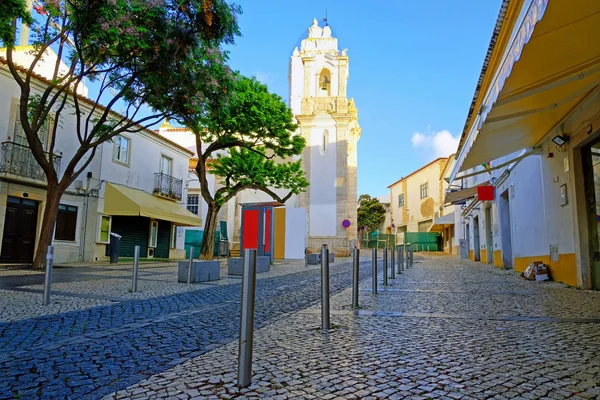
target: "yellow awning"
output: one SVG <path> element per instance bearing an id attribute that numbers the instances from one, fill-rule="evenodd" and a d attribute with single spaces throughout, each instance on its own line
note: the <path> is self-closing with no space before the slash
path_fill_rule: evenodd
<path id="1" fill-rule="evenodd" d="M 543 17 L 536 25 L 534 17 L 527 26 L 522 25 L 516 37 L 527 35 L 524 30 L 532 30 L 531 37 L 522 49 L 510 48 L 505 62 L 498 72 L 498 78 L 480 112 L 479 132 L 475 125 L 462 149 L 457 162 L 460 166 L 457 172 L 464 171 L 525 148 L 534 146 L 559 125 L 600 87 L 600 46 L 597 41 L 600 36 L 600 0 L 533 0 L 534 4 L 539 4 Z"/>
<path id="2" fill-rule="evenodd" d="M 447 214 L 436 219 L 434 219 L 434 221 L 432 225 L 428 230 L 428 232 L 443 232 L 445 228 L 455 224 L 455 212 L 454 212 Z"/>
<path id="3" fill-rule="evenodd" d="M 202 219 L 179 204 L 169 200 L 162 199 L 143 191 L 116 184 L 107 183 L 106 187 L 104 203 L 104 213 L 109 215 L 126 216 L 140 216 L 169 221 L 181 226 L 202 226 Z"/>

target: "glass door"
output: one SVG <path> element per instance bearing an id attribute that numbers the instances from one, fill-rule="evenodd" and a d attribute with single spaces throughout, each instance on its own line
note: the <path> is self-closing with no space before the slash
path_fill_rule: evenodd
<path id="1" fill-rule="evenodd" d="M 594 289 L 600 290 L 600 194 L 600 140 L 585 149 L 583 153 L 584 161 L 584 168 L 587 206 L 588 206 L 589 224 L 589 235 L 591 256 L 592 278 L 592 285 Z"/>

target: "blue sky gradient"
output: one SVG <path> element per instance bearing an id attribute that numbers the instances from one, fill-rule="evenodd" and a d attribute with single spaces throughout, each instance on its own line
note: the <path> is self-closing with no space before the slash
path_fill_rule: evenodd
<path id="1" fill-rule="evenodd" d="M 289 96 L 288 81 L 289 58 L 294 48 L 305 37 L 314 17 L 322 20 L 327 10 L 330 27 L 341 48 L 348 48 L 350 76 L 347 94 L 356 100 L 362 132 L 358 148 L 359 175 L 358 184 L 359 194 L 366 193 L 377 196 L 389 193 L 387 186 L 439 155 L 448 155 L 455 151 L 456 139 L 460 136 L 500 6 L 501 0 L 425 0 L 413 2 L 401 0 L 372 0 L 368 2 L 353 0 L 307 0 L 300 2 L 281 0 L 237 0 L 244 10 L 239 22 L 243 34 L 230 49 L 231 66 L 246 75 L 254 75 L 287 101 Z"/>

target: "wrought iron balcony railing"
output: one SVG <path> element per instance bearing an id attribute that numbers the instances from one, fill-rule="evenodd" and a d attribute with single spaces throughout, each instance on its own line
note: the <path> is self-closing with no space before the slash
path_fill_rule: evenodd
<path id="1" fill-rule="evenodd" d="M 0 173 L 16 175 L 37 180 L 47 180 L 43 170 L 34 157 L 29 147 L 12 142 L 2 142 L 0 145 Z M 60 171 L 61 156 L 53 153 L 52 163 L 58 175 Z M 49 153 L 45 153 L 48 160 Z"/>
<path id="2" fill-rule="evenodd" d="M 182 200 L 182 192 L 183 180 L 174 177 L 163 173 L 155 173 L 154 184 L 154 188 L 153 193 L 156 195 L 169 198 L 175 200 Z"/>

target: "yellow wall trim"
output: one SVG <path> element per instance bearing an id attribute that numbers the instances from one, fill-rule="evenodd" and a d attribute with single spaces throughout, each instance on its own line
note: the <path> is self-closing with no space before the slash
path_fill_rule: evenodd
<path id="1" fill-rule="evenodd" d="M 494 259 L 494 266 L 500 268 L 504 268 L 502 256 L 502 251 L 500 250 L 495 250 L 494 253 L 493 257 Z"/>
<path id="2" fill-rule="evenodd" d="M 549 266 L 551 279 L 555 281 L 564 283 L 571 286 L 577 286 L 577 276 L 576 257 L 574 253 L 570 253 L 566 254 L 559 254 L 559 260 L 556 262 L 550 261 L 550 255 L 527 257 L 514 258 L 514 267 L 515 271 L 522 272 L 532 263 L 536 261 L 541 261 Z"/>
<path id="3" fill-rule="evenodd" d="M 474 257 L 474 250 L 470 250 L 469 253 L 469 259 L 473 261 L 475 260 Z"/>
<path id="4" fill-rule="evenodd" d="M 286 209 L 282 207 L 274 208 L 274 218 L 275 216 L 273 237 L 274 243 L 274 259 L 285 259 L 285 240 L 286 222 L 285 224 L 286 216 Z"/>
<path id="5" fill-rule="evenodd" d="M 481 249 L 480 252 L 480 262 L 485 263 L 487 263 L 487 250 L 485 249 Z"/>

